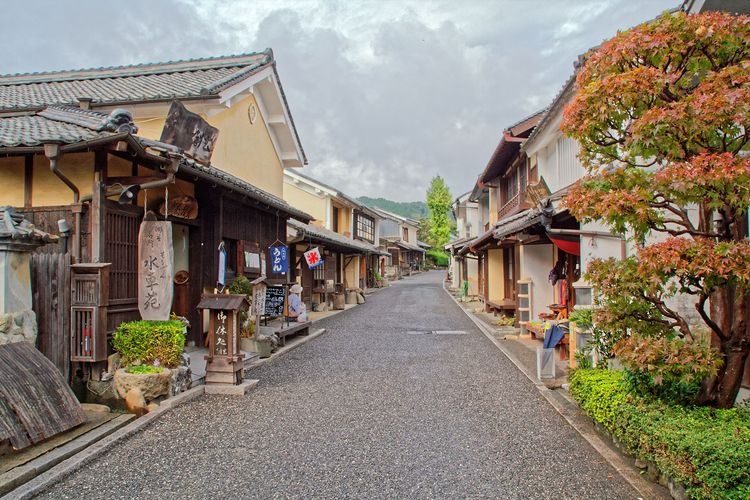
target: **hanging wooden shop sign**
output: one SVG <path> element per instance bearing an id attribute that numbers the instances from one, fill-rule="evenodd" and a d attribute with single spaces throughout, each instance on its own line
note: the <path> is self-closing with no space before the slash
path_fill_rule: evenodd
<path id="1" fill-rule="evenodd" d="M 197 114 L 188 111 L 180 101 L 174 100 L 170 107 L 161 136 L 160 141 L 177 147 L 183 150 L 186 155 L 203 164 L 208 165 L 216 142 L 218 138 L 219 130 L 209 124 Z"/>
<path id="2" fill-rule="evenodd" d="M 179 196 L 174 198 L 169 198 L 168 202 L 162 203 L 159 209 L 159 213 L 163 216 L 169 215 L 185 219 L 192 220 L 196 219 L 198 215 L 198 203 L 196 199 L 190 196 Z"/>
<path id="3" fill-rule="evenodd" d="M 172 227 L 170 222 L 160 221 L 143 221 L 140 227 L 138 245 L 138 306 L 142 318 L 148 320 L 168 320 L 171 311 L 173 298 L 173 288 L 172 283 L 174 278 L 173 261 Z"/>

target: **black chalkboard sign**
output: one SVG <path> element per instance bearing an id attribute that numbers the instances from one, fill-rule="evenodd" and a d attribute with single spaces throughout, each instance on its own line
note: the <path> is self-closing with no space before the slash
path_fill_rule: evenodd
<path id="1" fill-rule="evenodd" d="M 265 307 L 264 314 L 268 316 L 282 316 L 284 311 L 285 291 L 285 287 L 273 287 L 269 286 L 266 290 Z"/>

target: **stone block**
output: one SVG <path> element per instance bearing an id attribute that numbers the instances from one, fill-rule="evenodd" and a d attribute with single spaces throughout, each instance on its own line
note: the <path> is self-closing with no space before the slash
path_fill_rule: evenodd
<path id="1" fill-rule="evenodd" d="M 161 372 L 152 374 L 131 374 L 122 369 L 117 370 L 114 375 L 113 384 L 116 391 L 123 399 L 130 389 L 135 388 L 140 389 L 145 399 L 150 401 L 160 396 L 168 394 L 172 375 L 171 370 L 165 368 Z"/>

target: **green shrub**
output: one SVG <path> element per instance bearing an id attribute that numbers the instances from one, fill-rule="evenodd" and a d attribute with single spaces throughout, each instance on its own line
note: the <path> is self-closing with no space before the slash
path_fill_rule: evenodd
<path id="1" fill-rule="evenodd" d="M 435 265 L 439 267 L 448 267 L 450 260 L 450 256 L 445 251 L 438 249 L 429 249 L 426 253 L 426 259 L 431 262 Z"/>
<path id="2" fill-rule="evenodd" d="M 585 412 L 611 432 L 615 429 L 615 421 L 621 406 L 626 400 L 628 396 L 628 386 L 624 380 L 621 373 L 608 370 L 599 370 L 577 369 L 570 375 L 570 393 L 579 403 Z"/>
<path id="3" fill-rule="evenodd" d="M 122 361 L 125 366 L 139 363 L 153 365 L 156 361 L 163 367 L 175 367 L 179 365 L 181 356 L 185 343 L 184 325 L 179 320 L 159 321 L 140 320 L 136 321 L 121 323 L 113 334 L 113 347 L 122 355 Z"/>
<path id="4" fill-rule="evenodd" d="M 688 407 L 666 403 L 657 399 L 649 399 L 626 394 L 628 386 L 624 373 L 601 370 L 579 370 L 574 372 L 570 380 L 571 393 L 587 414 L 603 425 L 634 456 L 654 463 L 660 471 L 684 485 L 690 498 L 750 498 L 750 411 L 744 408 L 718 409 L 703 407 Z"/>

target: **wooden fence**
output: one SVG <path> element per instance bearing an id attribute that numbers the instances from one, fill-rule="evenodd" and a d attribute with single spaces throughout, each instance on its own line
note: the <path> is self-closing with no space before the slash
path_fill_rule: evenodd
<path id="1" fill-rule="evenodd" d="M 38 328 L 37 347 L 60 371 L 66 381 L 70 381 L 70 269 L 71 259 L 69 253 L 33 253 L 31 264 L 31 276 L 33 300 L 33 308 L 36 313 Z"/>

